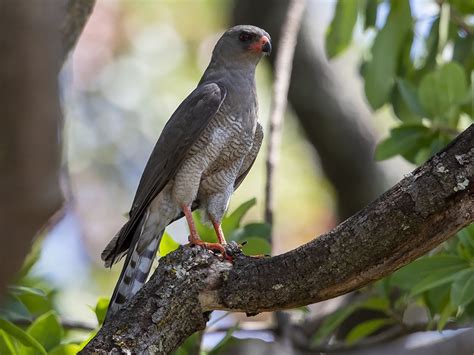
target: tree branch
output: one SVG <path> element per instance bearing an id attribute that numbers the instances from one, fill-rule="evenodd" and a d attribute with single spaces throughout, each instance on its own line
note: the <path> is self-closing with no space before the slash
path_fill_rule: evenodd
<path id="1" fill-rule="evenodd" d="M 64 18 L 62 22 L 60 30 L 62 47 L 62 60 L 64 61 L 68 53 L 70 52 L 77 42 L 82 31 L 93 10 L 96 0 L 66 0 L 64 4 L 65 8 L 64 13 Z"/>
<path id="2" fill-rule="evenodd" d="M 236 256 L 234 263 L 225 262 L 207 251 L 199 248 L 183 247 L 163 258 L 151 279 L 117 315 L 104 325 L 97 335 L 84 349 L 84 353 L 119 353 L 126 350 L 133 352 L 168 353 L 175 349 L 192 333 L 205 327 L 208 312 L 216 309 L 245 312 L 249 314 L 298 307 L 338 296 L 356 289 L 385 276 L 427 252 L 447 239 L 474 220 L 474 127 L 473 124 L 447 147 L 365 208 L 328 233 L 290 252 L 267 259 L 249 258 L 237 253 L 235 247 L 231 246 Z"/>

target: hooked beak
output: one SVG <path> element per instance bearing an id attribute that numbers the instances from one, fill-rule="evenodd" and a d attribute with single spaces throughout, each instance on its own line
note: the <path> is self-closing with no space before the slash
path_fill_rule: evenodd
<path id="1" fill-rule="evenodd" d="M 266 36 L 262 36 L 258 41 L 251 44 L 248 48 L 250 50 L 255 53 L 259 53 L 258 54 L 262 53 L 265 55 L 269 55 L 272 49 L 270 39 Z"/>
<path id="2" fill-rule="evenodd" d="M 260 40 L 262 51 L 265 55 L 270 55 L 272 49 L 270 41 L 267 36 L 262 36 L 262 38 Z"/>

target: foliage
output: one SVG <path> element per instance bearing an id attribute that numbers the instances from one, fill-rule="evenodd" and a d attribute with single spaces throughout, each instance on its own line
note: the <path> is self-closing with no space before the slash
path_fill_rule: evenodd
<path id="1" fill-rule="evenodd" d="M 350 1 L 340 0 L 337 4 L 335 14 L 326 37 L 327 54 L 331 58 L 341 53 L 351 43 L 347 39 L 352 37 L 356 15 L 354 3 L 358 3 L 358 19 L 364 23 L 364 30 L 375 34 L 375 39 L 361 66 L 367 100 L 374 109 L 389 105 L 397 118 L 397 126 L 391 130 L 390 135 L 377 147 L 376 158 L 381 161 L 399 154 L 414 164 L 420 164 L 447 144 L 472 117 L 472 91 L 471 74 L 474 69 L 474 52 L 472 48 L 474 41 L 474 27 L 468 25 L 464 20 L 468 15 L 472 15 L 472 8 L 459 1 L 440 1 L 439 13 L 430 20 L 430 30 L 425 34 L 415 33 L 416 22 L 424 19 L 414 19 L 408 0 L 382 1 L 378 0 Z M 387 5 L 391 8 L 384 25 L 379 28 L 376 24 L 377 10 Z M 424 51 L 420 51 L 414 44 L 414 39 L 423 43 Z"/>
<path id="2" fill-rule="evenodd" d="M 365 31 L 375 32 L 375 37 L 366 59 L 361 66 L 367 99 L 374 110 L 387 104 L 393 110 L 397 123 L 390 131 L 390 135 L 379 144 L 375 153 L 376 159 L 382 160 L 398 155 L 415 164 L 420 164 L 442 148 L 458 134 L 460 129 L 472 122 L 473 100 L 472 74 L 474 69 L 474 28 L 465 22 L 465 18 L 474 14 L 474 8 L 461 1 L 438 1 L 439 6 L 438 13 L 431 19 L 430 30 L 424 35 L 415 32 L 416 22 L 422 20 L 413 18 L 409 0 L 358 0 L 358 18 Z M 425 310 L 428 318 L 425 328 L 442 330 L 449 321 L 463 322 L 474 318 L 474 224 L 463 230 L 431 255 L 423 257 L 401 269 L 392 275 L 365 289 L 359 296 L 359 301 L 350 303 L 328 316 L 313 337 L 313 344 L 319 344 L 329 339 L 349 317 L 361 310 L 377 311 L 377 316 L 356 325 L 345 335 L 345 341 L 351 344 L 394 324 L 408 330 L 403 318 L 408 308 L 414 305 Z M 347 40 L 357 26 L 340 23 L 342 17 L 347 17 L 349 12 L 347 8 L 352 1 L 339 0 L 326 40 L 327 53 L 330 58 L 339 54 L 350 44 Z M 389 13 L 384 24 L 378 27 L 376 19 L 382 7 L 389 7 Z M 417 53 L 414 49 L 415 36 L 424 43 L 424 51 Z M 336 36 L 332 33 L 345 32 Z"/>
<path id="3" fill-rule="evenodd" d="M 30 271 L 39 258 L 40 250 L 40 240 L 34 244 L 32 251 L 26 258 L 15 285 L 10 286 L 6 302 L 0 309 L 0 354 L 47 354 L 62 355 L 75 354 L 83 347 L 79 341 L 71 341 L 68 336 L 70 329 L 65 329 L 54 306 L 55 290 L 51 288 L 46 281 L 32 275 Z"/>

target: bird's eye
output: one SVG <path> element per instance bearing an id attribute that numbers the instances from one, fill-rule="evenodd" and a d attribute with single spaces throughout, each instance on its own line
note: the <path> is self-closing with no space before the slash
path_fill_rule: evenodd
<path id="1" fill-rule="evenodd" d="M 245 42 L 250 41 L 253 37 L 253 35 L 249 33 L 245 32 L 242 32 L 239 36 L 239 40 L 243 42 Z"/>

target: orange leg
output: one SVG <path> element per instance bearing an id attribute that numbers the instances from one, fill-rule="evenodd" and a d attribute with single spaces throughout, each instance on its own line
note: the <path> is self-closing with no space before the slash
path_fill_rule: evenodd
<path id="1" fill-rule="evenodd" d="M 212 221 L 219 243 L 223 245 L 226 245 L 227 243 L 225 239 L 224 234 L 222 229 L 221 224 L 214 221 Z"/>
<path id="2" fill-rule="evenodd" d="M 186 220 L 188 224 L 190 232 L 189 241 L 191 245 L 198 245 L 202 246 L 207 249 L 212 250 L 216 250 L 220 251 L 223 256 L 227 259 L 228 258 L 225 250 L 224 246 L 219 243 L 209 243 L 202 241 L 197 232 L 192 216 L 192 212 L 189 206 L 182 205 L 181 207 L 185 215 Z"/>

